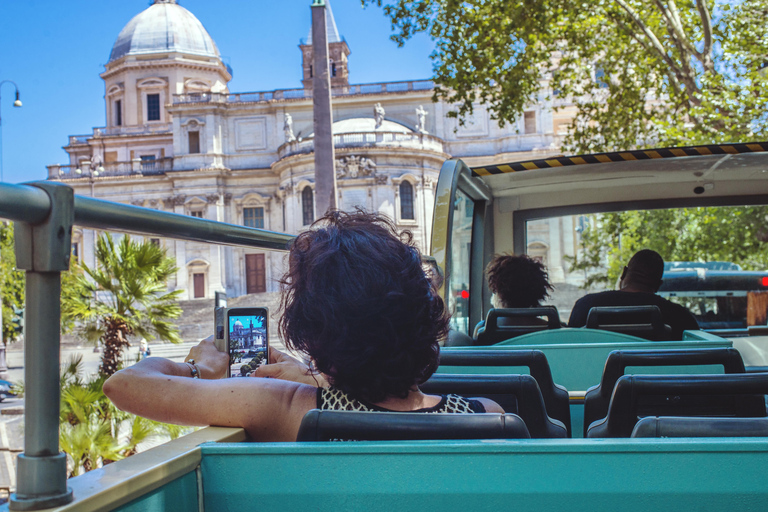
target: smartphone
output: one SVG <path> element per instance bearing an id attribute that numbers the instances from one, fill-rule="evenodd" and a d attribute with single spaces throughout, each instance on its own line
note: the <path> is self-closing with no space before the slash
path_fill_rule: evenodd
<path id="1" fill-rule="evenodd" d="M 229 376 L 234 377 L 246 376 L 261 364 L 268 363 L 269 358 L 268 331 L 268 308 L 228 308 L 226 312 L 225 330 L 227 347 L 229 351 L 230 359 Z"/>

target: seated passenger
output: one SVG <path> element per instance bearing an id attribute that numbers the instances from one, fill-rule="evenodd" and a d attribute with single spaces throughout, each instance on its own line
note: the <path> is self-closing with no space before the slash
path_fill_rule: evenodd
<path id="1" fill-rule="evenodd" d="M 491 303 L 494 308 L 528 308 L 540 306 L 542 301 L 549 297 L 549 293 L 553 288 L 548 279 L 548 274 L 544 265 L 539 261 L 533 259 L 526 255 L 513 255 L 504 254 L 495 256 L 486 268 L 486 275 L 490 291 L 492 292 Z"/>
<path id="2" fill-rule="evenodd" d="M 664 268 L 664 262 L 661 256 L 653 250 L 644 249 L 636 252 L 622 271 L 618 291 L 608 291 L 586 295 L 576 302 L 570 316 L 568 327 L 585 327 L 590 308 L 596 307 L 609 307 L 654 305 L 659 307 L 664 323 L 672 328 L 671 339 L 680 341 L 684 330 L 698 330 L 699 326 L 694 316 L 685 307 L 673 303 L 655 294 L 661 285 Z"/>
<path id="3" fill-rule="evenodd" d="M 550 292 L 553 288 L 548 279 L 548 274 L 544 265 L 539 261 L 533 259 L 526 255 L 518 255 L 502 254 L 495 255 L 486 268 L 486 276 L 492 296 L 491 301 L 492 307 L 496 309 L 513 308 L 532 308 L 541 306 L 541 302 L 548 297 Z M 549 324 L 548 320 L 535 316 L 498 316 L 497 325 L 502 326 L 545 326 Z M 482 331 L 485 326 L 485 320 L 481 320 L 475 327 L 473 337 L 479 341 L 482 336 Z"/>
<path id="4" fill-rule="evenodd" d="M 313 408 L 356 410 L 426 412 L 504 412 L 496 403 L 485 398 L 470 400 L 453 395 L 441 396 L 423 394 L 418 387 L 437 369 L 439 353 L 438 339 L 446 334 L 448 319 L 444 305 L 422 268 L 420 256 L 409 233 L 398 234 L 392 222 L 377 214 L 332 212 L 314 224 L 314 228 L 299 235 L 291 246 L 287 272 L 283 279 L 282 315 L 278 327 L 287 346 L 308 355 L 316 369 L 331 386 L 318 388 L 312 375 L 302 377 L 307 383 L 261 378 L 224 379 L 230 356 L 217 350 L 207 339 L 192 349 L 183 364 L 156 357 L 147 358 L 113 375 L 103 386 L 106 394 L 119 409 L 159 421 L 188 425 L 213 425 L 245 428 L 251 439 L 259 441 L 295 441 L 303 415 Z"/>

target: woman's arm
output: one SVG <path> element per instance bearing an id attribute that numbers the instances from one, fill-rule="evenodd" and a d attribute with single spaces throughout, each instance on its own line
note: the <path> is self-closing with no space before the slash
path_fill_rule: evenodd
<path id="1" fill-rule="evenodd" d="M 281 380 L 253 378 L 222 379 L 228 363 L 228 355 L 218 352 L 211 341 L 203 341 L 190 352 L 200 371 L 200 379 L 193 378 L 190 366 L 185 363 L 177 363 L 161 358 L 148 358 L 113 375 L 104 384 L 104 393 L 122 410 L 158 421 L 187 425 L 212 425 L 245 428 L 252 439 L 259 441 L 294 441 L 302 418 L 307 411 L 315 407 L 317 391 L 313 387 Z"/>

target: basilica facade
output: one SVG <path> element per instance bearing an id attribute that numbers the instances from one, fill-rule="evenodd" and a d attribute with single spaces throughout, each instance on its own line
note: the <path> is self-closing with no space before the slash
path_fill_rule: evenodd
<path id="1" fill-rule="evenodd" d="M 159 0 L 130 20 L 117 37 L 103 73 L 107 125 L 85 135 L 72 135 L 64 148 L 69 156 L 69 165 L 48 165 L 48 178 L 71 185 L 78 194 L 224 222 L 291 233 L 306 229 L 318 215 L 314 205 L 314 182 L 311 35 L 301 47 L 296 63 L 304 69 L 301 87 L 271 91 L 238 93 L 227 89 L 232 74 L 202 23 L 174 0 Z M 472 166 L 499 160 L 513 161 L 539 158 L 559 153 L 560 136 L 570 120 L 566 110 L 556 114 L 546 98 L 529 106 L 517 122 L 500 127 L 480 104 L 463 125 L 447 115 L 455 107 L 444 101 L 432 102 L 434 84 L 429 80 L 351 84 L 349 66 L 350 47 L 340 34 L 329 5 L 327 19 L 334 120 L 333 126 L 339 206 L 343 209 L 361 207 L 390 215 L 398 226 L 412 231 L 419 246 L 428 254 L 436 182 L 441 164 L 450 157 L 461 157 Z M 154 238 L 175 257 L 179 268 L 170 288 L 184 290 L 188 299 L 211 298 L 219 290 L 233 296 L 278 290 L 276 282 L 284 267 L 283 255 L 254 249 L 228 247 Z M 575 252 L 573 218 L 531 227 L 528 250 L 548 263 L 554 280 L 567 279 L 561 256 Z M 83 228 L 73 234 L 73 250 L 78 258 L 93 265 L 95 232 Z"/>

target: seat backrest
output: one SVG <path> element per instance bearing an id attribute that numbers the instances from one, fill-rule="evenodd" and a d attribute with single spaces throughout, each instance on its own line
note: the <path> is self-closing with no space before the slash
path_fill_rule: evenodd
<path id="1" fill-rule="evenodd" d="M 730 418 L 708 417 L 646 417 L 637 422 L 631 434 L 631 438 L 651 437 L 768 437 L 768 417 L 756 418 Z"/>
<path id="2" fill-rule="evenodd" d="M 420 386 L 422 391 L 429 394 L 456 394 L 467 398 L 478 397 L 488 398 L 497 402 L 506 412 L 516 414 L 522 418 L 525 423 L 532 438 L 567 438 L 567 429 L 563 423 L 548 416 L 541 392 L 535 379 L 530 375 L 490 374 L 486 375 L 464 374 L 434 374 L 429 380 Z"/>
<path id="3" fill-rule="evenodd" d="M 571 423 L 569 395 L 567 390 L 553 381 L 552 373 L 545 354 L 538 350 L 507 350 L 503 351 L 486 349 L 484 350 L 441 350 L 440 357 L 440 371 L 447 366 L 504 367 L 528 367 L 530 374 L 537 382 L 549 416 L 560 421 L 566 426 L 569 438 L 571 435 Z"/>
<path id="4" fill-rule="evenodd" d="M 366 440 L 443 440 L 470 439 L 526 439 L 530 437 L 524 422 L 518 415 L 510 414 L 432 414 L 409 412 L 377 412 L 335 411 L 312 409 L 303 417 L 297 437 L 297 441 Z"/>
<path id="5" fill-rule="evenodd" d="M 600 384 L 589 389 L 585 394 L 584 417 L 584 435 L 590 424 L 605 417 L 608 411 L 611 395 L 618 380 L 624 373 L 627 367 L 645 367 L 722 365 L 725 374 L 744 373 L 745 369 L 740 353 L 734 348 L 715 348 L 713 349 L 682 349 L 660 350 L 617 350 L 610 353 L 606 361 Z"/>
<path id="6" fill-rule="evenodd" d="M 476 330 L 475 345 L 485 346 L 495 344 L 505 340 L 526 334 L 543 330 L 561 328 L 561 323 L 557 309 L 553 306 L 544 306 L 531 308 L 502 308 L 489 310 L 484 324 Z M 545 322 L 539 317 L 546 317 Z"/>
<path id="7" fill-rule="evenodd" d="M 640 417 L 655 416 L 759 417 L 766 417 L 765 395 L 768 391 L 768 372 L 718 375 L 624 375 L 618 381 L 614 390 L 606 417 L 591 424 L 587 431 L 587 437 L 593 438 L 606 437 L 629 437 Z"/>
<path id="8" fill-rule="evenodd" d="M 671 340 L 671 328 L 664 324 L 660 309 L 654 305 L 645 305 L 643 306 L 599 307 L 594 307 L 589 310 L 586 323 L 587 328 L 607 330 L 631 335 L 654 341 Z"/>

